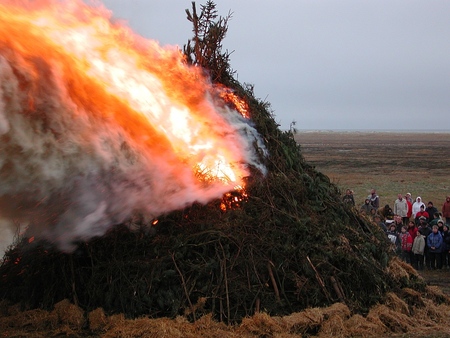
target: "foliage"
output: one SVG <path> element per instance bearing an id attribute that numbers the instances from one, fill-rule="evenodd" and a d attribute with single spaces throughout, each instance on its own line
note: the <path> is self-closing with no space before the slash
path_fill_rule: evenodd
<path id="1" fill-rule="evenodd" d="M 225 17 L 218 17 L 215 3 L 207 0 L 206 5 L 201 5 L 201 12 L 198 16 L 195 2 L 192 2 L 192 13 L 186 9 L 187 18 L 193 25 L 193 30 L 194 36 L 184 47 L 184 52 L 189 63 L 199 66 L 209 71 L 209 74 L 214 82 L 223 82 L 225 77 L 230 77 L 230 66 L 229 62 L 231 53 L 226 52 L 222 52 L 222 42 L 225 37 L 228 30 L 228 22 L 232 16 L 231 12 Z"/>
<path id="2" fill-rule="evenodd" d="M 253 169 L 247 185 L 248 199 L 241 207 L 223 212 L 220 208 L 220 199 L 205 205 L 194 205 L 161 217 L 157 224 L 133 223 L 118 225 L 103 237 L 79 244 L 76 252 L 69 254 L 59 253 L 48 243 L 31 243 L 25 238 L 7 252 L 0 268 L 0 298 L 22 304 L 23 308 L 50 308 L 65 297 L 88 311 L 101 307 L 108 313 L 123 313 L 132 318 L 144 315 L 155 317 L 185 315 L 194 320 L 204 313 L 212 313 L 218 321 L 233 322 L 263 310 L 272 315 L 281 315 L 300 311 L 309 307 L 326 306 L 338 301 L 346 303 L 353 311 L 362 313 L 382 299 L 387 292 L 405 286 L 416 287 L 416 281 L 399 281 L 392 277 L 386 267 L 390 259 L 389 241 L 378 226 L 359 216 L 357 212 L 343 205 L 338 188 L 325 176 L 305 162 L 292 131 L 282 132 L 274 120 L 268 104 L 255 98 L 251 86 L 241 86 L 229 73 L 228 54 L 220 54 L 220 42 L 224 36 L 227 20 L 215 24 L 211 21 L 216 18 L 215 5 L 208 1 L 201 15 L 197 15 L 193 3 L 193 13 L 187 17 L 194 23 L 195 45 L 186 49 L 195 64 L 208 68 L 213 80 L 219 78 L 248 104 L 254 126 L 264 140 L 269 155 L 261 158 L 269 171 L 265 176 Z"/>

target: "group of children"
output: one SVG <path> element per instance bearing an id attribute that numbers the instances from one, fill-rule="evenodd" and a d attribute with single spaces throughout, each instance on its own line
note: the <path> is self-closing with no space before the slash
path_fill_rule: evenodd
<path id="1" fill-rule="evenodd" d="M 450 195 L 446 197 L 440 213 L 430 200 L 426 206 L 419 195 L 413 202 L 410 192 L 405 195 L 399 194 L 392 208 L 388 205 L 380 208 L 380 199 L 375 190 L 373 188 L 365 200 L 363 205 L 359 209 L 360 213 L 369 217 L 373 217 L 374 222 L 381 226 L 392 243 L 393 249 L 401 256 L 403 260 L 413 265 L 416 269 L 421 270 L 425 267 L 429 269 L 435 269 L 450 268 Z M 354 207 L 355 203 L 352 190 L 348 189 L 342 199 L 344 203 Z"/>
<path id="2" fill-rule="evenodd" d="M 418 226 L 414 221 L 410 221 L 405 226 L 399 216 L 395 216 L 396 220 L 388 221 L 387 237 L 391 240 L 394 249 L 401 257 L 404 261 L 411 264 L 418 270 L 423 270 L 425 265 L 429 269 L 440 269 L 450 267 L 450 236 L 449 227 L 442 219 L 438 219 L 430 225 L 425 218 L 421 218 Z M 400 223 L 400 231 L 397 230 Z"/>
<path id="3" fill-rule="evenodd" d="M 383 209 L 385 222 L 381 222 L 381 217 L 374 217 L 374 221 L 383 227 L 393 245 L 394 250 L 400 255 L 403 260 L 412 265 L 418 270 L 429 269 L 437 269 L 450 268 L 450 220 L 448 212 L 450 207 L 450 195 L 447 198 L 440 213 L 430 200 L 427 207 L 418 196 L 413 204 L 407 200 L 410 194 L 404 197 L 400 193 L 394 204 L 394 212 L 390 209 L 388 205 Z M 406 204 L 405 211 L 403 209 L 402 204 Z"/>

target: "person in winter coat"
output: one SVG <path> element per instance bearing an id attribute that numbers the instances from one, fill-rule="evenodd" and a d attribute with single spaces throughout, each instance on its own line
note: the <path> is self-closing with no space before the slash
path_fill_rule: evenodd
<path id="1" fill-rule="evenodd" d="M 450 235 L 449 226 L 444 224 L 443 229 L 443 242 L 444 240 L 443 248 L 441 256 L 442 256 L 442 262 L 443 268 L 449 268 L 450 266 Z M 439 221 L 442 222 L 444 221 Z"/>
<path id="2" fill-rule="evenodd" d="M 412 202 L 410 200 L 406 199 L 408 207 L 407 217 L 408 221 L 411 217 L 412 215 Z"/>
<path id="3" fill-rule="evenodd" d="M 413 243 L 415 239 L 418 234 L 418 229 L 414 222 L 412 221 L 411 220 L 408 224 L 407 230 L 411 236 L 413 241 Z M 411 250 L 410 255 L 410 259 L 412 265 L 415 261 L 414 254 Z"/>
<path id="4" fill-rule="evenodd" d="M 442 215 L 445 219 L 445 223 L 448 225 L 450 225 L 450 196 L 447 196 L 445 201 L 442 207 Z"/>
<path id="5" fill-rule="evenodd" d="M 387 236 L 391 243 L 392 243 L 392 247 L 394 252 L 398 254 L 401 249 L 401 244 L 399 236 L 399 234 L 396 229 L 396 225 L 393 223 L 392 222 L 389 226 L 387 233 Z"/>
<path id="6" fill-rule="evenodd" d="M 420 207 L 420 211 L 416 213 L 415 221 L 417 225 L 419 222 L 420 218 L 426 218 L 426 222 L 428 223 L 429 215 L 425 210 L 425 205 L 421 205 Z"/>
<path id="7" fill-rule="evenodd" d="M 429 215 L 428 222 L 430 223 L 434 218 L 434 214 L 438 211 L 436 207 L 434 207 L 434 205 L 432 201 L 429 201 L 425 210 Z"/>
<path id="8" fill-rule="evenodd" d="M 355 202 L 352 190 L 348 189 L 347 188 L 346 193 L 343 197 L 343 202 L 348 205 L 351 206 L 355 206 Z"/>
<path id="9" fill-rule="evenodd" d="M 437 268 L 440 269 L 442 268 L 441 252 L 443 247 L 443 239 L 442 235 L 438 232 L 438 226 L 432 226 L 432 231 L 430 235 L 428 235 L 427 239 L 427 243 L 429 250 L 428 254 L 430 261 L 430 268 L 434 270 Z"/>
<path id="10" fill-rule="evenodd" d="M 365 199 L 365 201 L 363 205 L 361 206 L 360 211 L 363 215 L 364 214 L 368 216 L 371 215 L 371 212 L 373 208 L 371 204 L 369 199 Z"/>
<path id="11" fill-rule="evenodd" d="M 425 236 L 423 236 L 419 231 L 413 242 L 412 250 L 414 257 L 414 266 L 416 270 L 423 270 L 424 268 L 424 260 L 425 240 Z"/>
<path id="12" fill-rule="evenodd" d="M 407 226 L 403 226 L 400 234 L 401 246 L 401 250 L 402 254 L 401 256 L 402 260 L 406 262 L 411 264 L 410 253 L 412 249 L 413 240 L 410 234 L 409 234 Z"/>
<path id="13" fill-rule="evenodd" d="M 377 194 L 375 189 L 372 189 L 370 195 L 367 197 L 370 201 L 371 206 L 377 210 L 379 209 L 380 205 L 380 200 L 378 195 Z"/>
<path id="14" fill-rule="evenodd" d="M 402 194 L 398 194 L 398 198 L 397 199 L 394 203 L 394 211 L 393 211 L 395 215 L 402 217 L 403 224 L 406 225 L 407 225 L 408 220 L 407 216 L 408 212 L 408 206 L 407 202 L 405 198 L 403 198 Z"/>
<path id="15" fill-rule="evenodd" d="M 425 238 L 425 243 L 426 243 L 424 255 L 426 266 L 429 270 L 431 267 L 430 268 L 429 248 L 427 244 L 427 240 L 428 236 L 432 233 L 432 229 L 431 228 L 426 221 L 427 220 L 423 217 L 420 221 L 418 228 L 420 232 Z"/>
<path id="16" fill-rule="evenodd" d="M 412 206 L 412 215 L 414 219 L 416 219 L 416 215 L 420 210 L 420 206 L 421 208 L 422 204 L 425 210 L 425 205 L 422 201 L 420 196 L 418 196 Z"/>

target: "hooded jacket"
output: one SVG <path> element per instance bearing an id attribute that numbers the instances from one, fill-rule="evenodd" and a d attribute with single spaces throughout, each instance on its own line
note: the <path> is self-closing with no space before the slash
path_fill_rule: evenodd
<path id="1" fill-rule="evenodd" d="M 420 210 L 421 205 L 423 205 L 425 210 L 425 205 L 422 201 L 421 197 L 419 195 L 416 199 L 416 200 L 412 206 L 412 214 L 413 218 L 416 218 L 416 215 Z"/>

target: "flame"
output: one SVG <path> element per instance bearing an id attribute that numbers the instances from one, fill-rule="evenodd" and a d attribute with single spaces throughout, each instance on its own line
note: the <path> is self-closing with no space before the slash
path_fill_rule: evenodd
<path id="1" fill-rule="evenodd" d="M 232 104 L 233 108 L 237 110 L 243 117 L 249 119 L 250 117 L 249 106 L 247 102 L 242 98 L 235 94 L 231 89 L 220 84 L 219 84 L 215 86 L 219 93 L 219 95 L 225 102 L 230 103 Z"/>
<path id="2" fill-rule="evenodd" d="M 63 1 L 44 0 L 31 2 L 0 1 L 0 135 L 3 145 L 0 155 L 0 212 L 27 214 L 32 228 L 43 223 L 50 225 L 37 233 L 63 243 L 102 234 L 112 223 L 121 221 L 138 209 L 154 217 L 197 201 L 202 203 L 221 196 L 235 187 L 244 185 L 243 178 L 248 175 L 248 163 L 263 170 L 252 147 L 258 134 L 242 118 L 248 118 L 248 106 L 230 91 L 222 89 L 226 100 L 236 99 L 235 110 L 220 103 L 217 91 L 199 68 L 188 66 L 178 48 L 160 46 L 135 34 L 121 22 L 111 20 L 112 13 L 102 6 L 89 6 L 80 0 Z"/>

